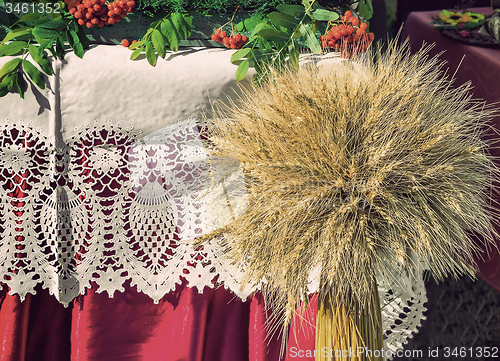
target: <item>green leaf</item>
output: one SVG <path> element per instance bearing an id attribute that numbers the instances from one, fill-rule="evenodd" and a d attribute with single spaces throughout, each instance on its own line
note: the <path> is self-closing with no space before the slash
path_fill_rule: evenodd
<path id="1" fill-rule="evenodd" d="M 255 29 L 257 25 L 262 23 L 262 21 L 264 18 L 262 14 L 257 14 L 252 17 L 247 19 L 246 19 L 243 21 L 245 29 L 248 31 L 251 31 Z"/>
<path id="2" fill-rule="evenodd" d="M 373 15 L 373 9 L 372 5 L 371 0 L 363 0 L 359 2 L 358 7 L 358 12 L 363 19 L 364 20 L 369 20 Z"/>
<path id="3" fill-rule="evenodd" d="M 258 61 L 266 57 L 268 53 L 262 50 L 258 49 L 253 49 L 249 54 L 248 58 L 251 60 Z"/>
<path id="4" fill-rule="evenodd" d="M 258 40 L 259 48 L 265 50 L 267 52 L 272 52 L 273 50 L 271 45 L 268 41 L 263 38 L 259 38 Z"/>
<path id="5" fill-rule="evenodd" d="M 56 52 L 60 59 L 64 59 L 65 54 L 64 41 L 61 35 L 56 38 Z"/>
<path id="6" fill-rule="evenodd" d="M 79 40 L 82 45 L 84 50 L 89 48 L 89 41 L 84 31 L 82 26 L 78 26 L 78 30 L 77 32 Z"/>
<path id="7" fill-rule="evenodd" d="M 141 40 L 137 42 L 130 45 L 129 46 L 128 48 L 131 50 L 135 49 L 143 45 L 146 41 L 145 40 Z"/>
<path id="8" fill-rule="evenodd" d="M 152 42 L 151 41 L 147 41 L 149 42 L 146 42 L 146 57 L 150 65 L 155 66 L 157 61 L 156 53 L 155 53 Z"/>
<path id="9" fill-rule="evenodd" d="M 25 49 L 28 44 L 27 42 L 21 41 L 16 41 L 8 44 L 1 44 L 0 47 L 0 57 L 5 56 L 9 56 L 16 55 Z"/>
<path id="10" fill-rule="evenodd" d="M 305 36 L 306 40 L 306 44 L 312 52 L 316 53 L 317 54 L 321 54 L 322 52 L 321 45 L 309 26 L 304 24 L 301 24 L 300 30 L 303 36 Z"/>
<path id="11" fill-rule="evenodd" d="M 39 14 L 31 13 L 29 13 L 23 16 L 13 24 L 10 26 L 12 26 L 20 22 L 22 22 L 31 21 L 39 18 L 40 17 Z"/>
<path id="12" fill-rule="evenodd" d="M 240 32 L 244 31 L 245 27 L 244 25 L 244 21 L 240 21 L 237 25 L 236 23 L 235 29 L 239 32 Z"/>
<path id="13" fill-rule="evenodd" d="M 37 27 L 35 27 L 32 32 L 32 34 L 43 39 L 51 39 L 57 37 L 59 34 L 59 32 L 55 30 L 48 29 Z"/>
<path id="14" fill-rule="evenodd" d="M 313 33 L 316 34 L 316 32 L 320 29 L 322 22 L 317 20 L 315 20 L 312 24 L 312 28 L 311 28 Z"/>
<path id="15" fill-rule="evenodd" d="M 46 17 L 42 17 L 40 18 L 36 21 L 34 23 L 35 26 L 38 26 L 49 21 L 50 21 L 50 19 Z"/>
<path id="16" fill-rule="evenodd" d="M 35 45 L 31 44 L 29 46 L 29 52 L 34 61 L 35 61 L 46 74 L 51 75 L 53 74 L 53 70 L 52 66 L 50 62 L 47 58 L 44 57 L 44 52 L 42 48 L 34 46 Z"/>
<path id="17" fill-rule="evenodd" d="M 339 18 L 339 14 L 335 12 L 329 11 L 325 9 L 317 9 L 310 14 L 310 15 L 312 19 L 322 21 L 333 21 L 338 19 Z"/>
<path id="18" fill-rule="evenodd" d="M 253 30 L 250 36 L 249 42 L 250 42 L 257 36 L 258 32 L 262 30 L 266 25 L 265 21 L 260 23 L 258 23 Z"/>
<path id="19" fill-rule="evenodd" d="M 232 63 L 246 56 L 251 52 L 251 48 L 243 48 L 232 54 L 230 61 Z"/>
<path id="20" fill-rule="evenodd" d="M 294 42 L 292 42 L 289 47 L 289 60 L 290 68 L 293 72 L 297 72 L 299 69 L 299 49 L 296 47 Z"/>
<path id="21" fill-rule="evenodd" d="M 182 14 L 178 12 L 171 14 L 171 18 L 174 25 L 181 39 L 186 40 L 191 34 L 191 27 Z"/>
<path id="22" fill-rule="evenodd" d="M 43 77 L 41 73 L 32 63 L 28 61 L 23 59 L 22 61 L 22 65 L 24 70 L 35 84 L 41 89 L 45 89 L 45 82 Z"/>
<path id="23" fill-rule="evenodd" d="M 166 54 L 165 40 L 163 36 L 159 30 L 155 29 L 152 34 L 152 40 L 154 47 L 156 51 L 159 55 L 160 57 L 165 58 Z"/>
<path id="24" fill-rule="evenodd" d="M 0 83 L 0 97 L 4 96 L 10 92 L 13 86 L 15 77 L 16 77 L 16 72 L 13 72 L 4 77 Z"/>
<path id="25" fill-rule="evenodd" d="M 136 60 L 142 52 L 142 48 L 137 48 L 139 49 L 135 49 L 132 53 L 130 57 L 131 60 Z"/>
<path id="26" fill-rule="evenodd" d="M 62 30 L 66 29 L 67 25 L 67 23 L 63 21 L 57 20 L 51 20 L 47 22 L 45 22 L 42 24 L 38 25 L 39 28 L 49 29 L 56 30 Z"/>
<path id="27" fill-rule="evenodd" d="M 0 70 L 0 78 L 1 78 L 7 74 L 13 72 L 19 65 L 21 61 L 21 58 L 16 58 L 14 59 L 13 59 L 4 64 Z"/>
<path id="28" fill-rule="evenodd" d="M 30 55 L 33 59 L 36 62 L 41 59 L 43 58 L 43 56 L 40 52 L 40 48 L 32 44 L 29 44 L 29 53 Z"/>
<path id="29" fill-rule="evenodd" d="M 83 46 L 80 41 L 78 35 L 74 30 L 68 29 L 66 32 L 66 34 L 69 44 L 74 51 L 75 55 L 79 57 L 79 58 L 83 58 L 84 52 Z"/>
<path id="30" fill-rule="evenodd" d="M 272 12 L 266 16 L 275 24 L 282 27 L 289 29 L 291 29 L 295 28 L 300 21 L 300 20 L 295 18 L 292 16 L 280 13 L 281 12 Z"/>
<path id="31" fill-rule="evenodd" d="M 178 51 L 179 46 L 178 45 L 178 38 L 171 20 L 167 18 L 164 18 L 160 26 L 161 31 L 164 37 L 166 38 L 170 48 L 173 51 Z"/>
<path id="32" fill-rule="evenodd" d="M 26 87 L 27 85 L 21 73 L 17 73 L 15 79 L 15 83 L 17 87 L 17 89 L 21 98 L 24 99 Z"/>
<path id="33" fill-rule="evenodd" d="M 19 28 L 13 30 L 8 33 L 7 34 L 1 43 L 2 44 L 16 37 L 28 34 L 31 32 L 31 28 Z"/>
<path id="34" fill-rule="evenodd" d="M 283 41 L 287 41 L 289 39 L 289 35 L 285 32 L 274 29 L 267 28 L 259 31 L 257 34 L 267 40 L 283 42 Z"/>
<path id="35" fill-rule="evenodd" d="M 288 15 L 295 17 L 301 17 L 305 14 L 305 10 L 304 6 L 296 5 L 289 5 L 281 4 L 277 6 L 277 10 L 282 13 Z"/>
<path id="36" fill-rule="evenodd" d="M 241 81 L 245 76 L 248 71 L 249 67 L 249 61 L 250 60 L 246 59 L 244 61 L 240 63 L 237 69 L 236 74 L 236 80 Z"/>

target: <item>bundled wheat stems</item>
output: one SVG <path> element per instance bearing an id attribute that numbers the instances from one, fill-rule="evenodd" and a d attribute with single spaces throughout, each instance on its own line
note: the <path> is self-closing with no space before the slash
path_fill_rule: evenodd
<path id="1" fill-rule="evenodd" d="M 495 111 L 482 102 L 473 100 L 469 83 L 454 89 L 450 79 L 442 76 L 442 64 L 437 57 L 428 59 L 428 47 L 411 56 L 407 42 L 399 47 L 394 41 L 385 53 L 372 54 L 365 59 L 318 66 L 304 66 L 296 74 L 284 69 L 269 69 L 269 81 L 258 88 L 242 88 L 242 97 L 226 106 L 216 106 L 209 122 L 208 135 L 212 154 L 233 157 L 239 160 L 246 178 L 246 191 L 240 195 L 249 199 L 247 210 L 214 236 L 224 248 L 226 258 L 245 269 L 245 282 L 260 285 L 274 316 L 273 325 L 288 325 L 297 307 L 307 299 L 309 273 L 315 266 L 321 266 L 318 317 L 329 314 L 330 324 L 317 327 L 337 334 L 333 339 L 316 334 L 319 344 L 342 348 L 358 336 L 358 344 L 381 347 L 382 341 L 376 278 L 378 274 L 390 278 L 394 271 L 413 273 L 419 260 L 425 262 L 436 278 L 475 274 L 474 256 L 478 249 L 473 233 L 480 234 L 485 243 L 492 243 L 496 234 L 492 224 L 496 214 L 491 195 L 491 182 L 499 174 L 486 150 L 490 145 L 483 140 L 484 132 Z M 348 320 L 339 326 L 330 325 L 337 318 Z M 350 326 L 349 322 L 361 318 L 366 322 Z M 372 331 L 362 332 L 368 323 Z"/>

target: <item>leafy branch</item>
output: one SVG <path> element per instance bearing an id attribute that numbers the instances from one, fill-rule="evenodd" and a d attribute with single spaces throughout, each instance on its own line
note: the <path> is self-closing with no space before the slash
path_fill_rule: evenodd
<path id="1" fill-rule="evenodd" d="M 149 27 L 146 33 L 141 40 L 130 45 L 129 49 L 134 50 L 130 56 L 131 60 L 135 60 L 144 52 L 150 65 L 155 66 L 157 62 L 157 55 L 164 59 L 166 55 L 166 44 L 173 52 L 178 51 L 179 45 L 179 40 L 187 40 L 191 34 L 192 26 L 192 17 L 191 13 L 186 13 L 174 12 L 152 23 Z"/>
<path id="2" fill-rule="evenodd" d="M 0 44 L 0 57 L 21 55 L 20 57 L 12 59 L 5 63 L 0 70 L 0 97 L 6 96 L 15 86 L 21 98 L 24 98 L 27 84 L 22 74 L 26 74 L 29 79 L 41 89 L 45 89 L 45 82 L 43 73 L 49 76 L 53 74 L 53 69 L 48 57 L 49 53 L 55 58 L 64 59 L 66 42 L 70 46 L 78 57 L 82 58 L 85 50 L 89 47 L 88 40 L 83 29 L 69 13 L 63 11 L 57 14 L 45 12 L 41 14 L 29 13 L 23 16 L 11 26 L 12 30 L 6 35 Z M 34 63 L 27 58 L 29 54 Z"/>

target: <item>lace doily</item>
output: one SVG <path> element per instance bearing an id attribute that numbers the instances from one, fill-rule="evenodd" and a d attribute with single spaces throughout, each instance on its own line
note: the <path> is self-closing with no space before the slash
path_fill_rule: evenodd
<path id="1" fill-rule="evenodd" d="M 189 287 L 196 287 L 201 294 L 204 288 L 221 284 L 245 300 L 254 290 L 241 288 L 239 271 L 222 260 L 215 245 L 208 243 L 199 248 L 193 245 L 194 239 L 223 225 L 245 210 L 246 204 L 241 198 L 235 200 L 245 186 L 238 162 L 208 156 L 202 143 L 196 119 L 189 119 L 143 137 L 138 132 L 115 123 L 86 125 L 65 142 L 51 143 L 41 129 L 33 127 L 31 123 L 7 121 L 0 129 L 0 270 L 11 295 L 16 294 L 23 300 L 28 293 L 35 294 L 35 286 L 40 283 L 65 306 L 95 283 L 97 292 L 107 292 L 110 298 L 117 291 L 124 292 L 123 284 L 128 280 L 140 291 L 150 296 L 156 303 L 186 278 Z M 422 279 L 410 279 L 407 285 L 381 285 L 381 292 L 386 340 L 391 349 L 399 349 L 417 328 L 423 318 L 425 291 Z M 216 185 L 220 187 L 218 208 L 212 208 L 213 199 L 205 199 L 206 190 Z"/>

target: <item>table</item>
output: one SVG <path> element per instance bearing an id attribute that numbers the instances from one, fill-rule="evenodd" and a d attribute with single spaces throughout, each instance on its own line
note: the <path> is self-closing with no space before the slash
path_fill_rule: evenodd
<path id="1" fill-rule="evenodd" d="M 208 246 L 197 250 L 177 241 L 192 238 L 198 233 L 198 215 L 186 223 L 181 213 L 188 208 L 197 213 L 187 191 L 171 192 L 181 186 L 170 173 L 180 175 L 183 184 L 200 185 L 192 182 L 194 170 L 204 170 L 203 152 L 194 126 L 180 127 L 177 122 L 202 117 L 202 113 L 210 110 L 209 101 L 225 101 L 238 95 L 234 74 L 236 67 L 228 62 L 233 51 L 222 49 L 187 48 L 150 68 L 145 58 L 134 63 L 129 60 L 130 52 L 121 46 L 92 46 L 82 60 L 69 53 L 64 62 L 55 62 L 55 75 L 45 90 L 30 89 L 22 101 L 14 93 L 0 99 L 0 118 L 10 118 L 1 129 L 2 200 L 0 252 L 5 279 L 1 295 L 0 320 L 1 360 L 30 361 L 161 360 L 214 361 L 275 361 L 279 359 L 281 340 L 279 333 L 269 338 L 266 327 L 267 315 L 260 293 L 256 293 L 244 302 L 245 295 L 232 280 L 231 272 L 215 259 Z M 397 349 L 418 325 L 424 312 L 425 292 L 422 280 L 403 279 L 413 296 L 396 289 L 389 297 L 396 300 L 384 309 L 384 329 L 389 330 L 391 344 Z M 284 360 L 311 360 L 315 357 L 297 357 L 305 350 L 314 350 L 315 300 L 312 296 L 311 307 L 303 316 L 305 323 L 291 325 L 288 348 Z M 217 276 L 227 288 L 212 289 Z M 171 266 L 163 268 L 166 255 Z M 407 300 L 414 304 L 408 312 Z M 175 213 L 176 223 L 169 223 Z M 58 217 L 64 222 L 50 222 Z M 169 171 L 155 173 L 158 168 Z"/>
<path id="2" fill-rule="evenodd" d="M 500 102 L 500 54 L 500 50 L 466 45 L 453 40 L 444 36 L 439 32 L 434 30 L 430 15 L 440 11 L 432 12 L 415 12 L 410 14 L 404 27 L 402 39 L 409 37 L 409 42 L 412 52 L 416 52 L 424 44 L 435 44 L 429 54 L 430 58 L 445 50 L 441 58 L 447 62 L 445 67 L 450 75 L 455 75 L 455 86 L 460 86 L 468 81 L 472 82 L 474 98 L 479 98 L 485 100 L 490 104 Z M 497 248 L 488 251 L 484 250 L 482 255 L 476 259 L 479 269 L 478 275 L 496 289 L 500 290 L 500 254 Z M 500 166 L 500 150 L 497 143 L 491 147 L 490 152 L 494 157 L 498 157 Z M 471 8 L 470 11 L 482 13 L 492 15 L 492 8 Z M 500 115 L 492 119 L 491 124 L 496 130 L 500 130 Z M 500 239 L 497 239 L 497 247 L 500 247 Z M 499 195 L 496 200 L 500 200 Z"/>

